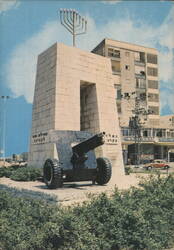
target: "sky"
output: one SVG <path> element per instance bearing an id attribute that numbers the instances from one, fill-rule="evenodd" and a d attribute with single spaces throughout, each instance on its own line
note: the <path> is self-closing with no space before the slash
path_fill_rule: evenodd
<path id="1" fill-rule="evenodd" d="M 174 113 L 174 13 L 174 3 L 171 1 L 101 1 L 89 1 L 81 0 L 77 1 L 25 0 L 0 0 L 0 96 L 11 96 L 5 101 L 0 98 L 0 152 L 3 148 L 3 136 L 4 110 L 6 115 L 5 148 L 6 157 L 14 153 L 18 154 L 29 150 L 29 140 L 31 128 L 32 110 L 32 104 L 34 91 L 37 55 L 56 42 L 62 42 L 68 45 L 72 46 L 72 38 L 65 28 L 60 24 L 59 13 L 60 8 L 74 9 L 87 19 L 88 24 L 87 29 L 87 34 L 78 37 L 77 42 L 77 47 L 89 51 L 95 47 L 105 37 L 155 48 L 159 50 L 159 71 L 160 89 L 161 115 L 171 114 Z"/>

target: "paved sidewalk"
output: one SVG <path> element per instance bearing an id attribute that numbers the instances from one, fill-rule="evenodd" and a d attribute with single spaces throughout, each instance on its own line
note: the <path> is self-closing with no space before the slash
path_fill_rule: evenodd
<path id="1" fill-rule="evenodd" d="M 120 190 L 129 188 L 132 186 L 137 186 L 139 181 L 138 174 L 130 174 L 132 175 L 118 177 L 115 181 L 103 186 L 96 185 L 92 185 L 91 182 L 66 183 L 64 184 L 63 188 L 52 190 L 48 189 L 44 183 L 42 182 L 37 181 L 33 182 L 20 182 L 14 181 L 8 178 L 2 177 L 4 178 L 0 178 L 0 184 L 6 185 L 10 187 L 14 187 L 20 189 L 25 189 L 34 191 L 43 192 L 52 195 L 56 195 L 58 199 L 58 202 L 63 205 L 71 205 L 75 203 L 80 203 L 90 198 L 87 196 L 90 194 L 98 194 L 102 192 L 107 192 L 105 193 L 111 194 L 115 187 L 117 186 Z M 147 173 L 145 176 L 147 177 Z"/>

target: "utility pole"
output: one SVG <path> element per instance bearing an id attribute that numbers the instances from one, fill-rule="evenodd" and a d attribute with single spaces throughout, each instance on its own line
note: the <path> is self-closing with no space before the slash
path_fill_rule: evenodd
<path id="1" fill-rule="evenodd" d="M 3 156 L 3 162 L 5 167 L 5 158 L 6 142 L 6 101 L 11 97 L 7 96 L 0 96 L 0 97 L 3 101 L 3 123 L 2 138 L 2 148 L 3 154 L 2 152 Z"/>
<path id="2" fill-rule="evenodd" d="M 77 35 L 81 35 L 86 33 L 87 29 L 87 22 L 77 11 L 70 9 L 60 9 L 60 20 L 62 25 L 72 34 L 73 38 L 73 45 L 75 48 L 75 39 Z"/>

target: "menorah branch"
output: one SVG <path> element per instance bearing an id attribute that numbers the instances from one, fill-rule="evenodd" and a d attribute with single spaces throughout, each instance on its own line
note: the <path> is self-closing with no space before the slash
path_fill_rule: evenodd
<path id="1" fill-rule="evenodd" d="M 86 33 L 87 29 L 87 21 L 80 15 L 75 10 L 69 9 L 60 9 L 60 20 L 62 25 L 72 34 L 73 38 L 73 46 L 75 46 L 75 38 L 77 35 L 81 35 Z"/>

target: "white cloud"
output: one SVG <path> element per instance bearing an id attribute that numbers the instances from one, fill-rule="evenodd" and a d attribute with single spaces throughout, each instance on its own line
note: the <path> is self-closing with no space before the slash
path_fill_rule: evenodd
<path id="1" fill-rule="evenodd" d="M 170 109 L 174 114 L 174 89 L 170 89 L 166 88 L 166 89 L 164 88 L 162 92 L 161 90 L 160 97 L 162 103 L 161 108 L 161 109 L 166 106 L 170 107 Z"/>
<path id="2" fill-rule="evenodd" d="M 44 25 L 41 31 L 34 35 L 28 40 L 14 49 L 10 60 L 6 66 L 6 71 L 8 86 L 16 97 L 23 95 L 27 101 L 27 102 L 31 103 L 33 99 L 33 95 L 35 80 L 36 67 L 37 59 L 38 54 L 42 52 L 58 40 L 61 41 L 59 38 L 59 34 L 61 34 L 61 39 L 65 38 L 65 31 L 62 26 L 56 21 L 54 22 L 50 22 Z"/>
<path id="3" fill-rule="evenodd" d="M 168 85 L 168 87 L 174 87 L 174 69 L 174 54 L 171 48 L 169 51 L 165 52 L 160 52 L 159 57 L 160 78 L 162 81 L 169 82 Z"/>
<path id="4" fill-rule="evenodd" d="M 109 4 L 113 5 L 123 1 L 124 0 L 106 0 L 104 1 L 100 1 L 105 4 Z"/>
<path id="5" fill-rule="evenodd" d="M 0 13 L 6 12 L 7 11 L 13 8 L 15 8 L 19 5 L 19 1 L 17 0 L 0 0 Z"/>
<path id="6" fill-rule="evenodd" d="M 159 56 L 160 74 L 160 79 L 167 83 L 166 87 L 172 89 L 174 85 L 173 64 L 174 60 L 173 55 L 173 48 L 174 44 L 173 39 L 174 15 L 173 16 L 174 7 L 172 7 L 167 17 L 159 27 L 150 26 L 150 23 L 144 23 L 140 20 L 136 20 L 126 15 L 128 17 L 121 19 L 116 18 L 102 26 L 98 27 L 90 16 L 87 16 L 88 24 L 88 30 L 87 35 L 79 36 L 77 39 L 77 46 L 86 50 L 90 50 L 96 46 L 101 40 L 106 37 L 118 40 L 130 42 L 146 46 L 153 47 L 159 46 L 161 48 Z M 67 44 L 71 44 L 71 36 L 57 21 L 46 24 L 38 33 L 33 35 L 30 39 L 17 47 L 13 52 L 10 60 L 7 66 L 7 75 L 8 85 L 16 97 L 17 96 L 24 95 L 27 101 L 31 103 L 33 97 L 37 55 L 57 41 L 60 42 L 64 42 Z"/>

